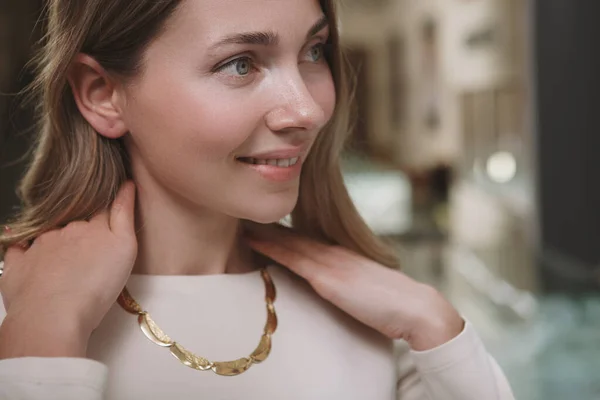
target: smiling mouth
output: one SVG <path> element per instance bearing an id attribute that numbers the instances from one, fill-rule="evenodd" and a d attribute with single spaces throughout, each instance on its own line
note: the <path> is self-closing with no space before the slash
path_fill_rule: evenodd
<path id="1" fill-rule="evenodd" d="M 236 159 L 247 164 L 258 165 L 268 165 L 285 168 L 291 167 L 297 164 L 301 157 L 286 158 L 278 159 L 265 159 L 246 157 L 240 157 Z"/>

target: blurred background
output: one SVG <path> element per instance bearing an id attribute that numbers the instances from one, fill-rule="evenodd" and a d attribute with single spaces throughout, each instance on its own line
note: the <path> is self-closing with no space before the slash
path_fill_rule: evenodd
<path id="1" fill-rule="evenodd" d="M 359 210 L 374 230 L 397 246 L 405 272 L 442 290 L 479 331 L 510 379 L 519 400 L 600 399 L 600 245 L 600 159 L 598 61 L 594 44 L 600 35 L 600 2 L 593 0 L 344 0 L 340 17 L 343 42 L 356 75 L 358 114 L 344 167 L 348 185 Z M 17 93 L 32 77 L 23 68 L 39 35 L 37 22 L 42 0 L 1 0 L 0 5 L 0 93 Z M 6 220 L 19 204 L 14 189 L 24 167 L 23 157 L 32 144 L 31 110 L 21 107 L 12 95 L 0 95 L 0 221 Z"/>

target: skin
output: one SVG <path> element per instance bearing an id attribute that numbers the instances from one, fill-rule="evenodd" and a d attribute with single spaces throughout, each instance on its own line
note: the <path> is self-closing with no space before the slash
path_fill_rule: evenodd
<path id="1" fill-rule="evenodd" d="M 31 356 L 85 357 L 89 338 L 119 294 L 130 274 L 208 274 L 245 272 L 259 267 L 252 257 L 252 248 L 279 262 L 311 283 L 317 293 L 344 311 L 390 338 L 405 338 L 416 351 L 440 346 L 460 333 L 464 323 L 454 308 L 434 290 L 347 250 L 328 246 L 264 224 L 276 221 L 289 213 L 297 202 L 299 178 L 278 182 L 266 179 L 236 158 L 285 148 L 299 148 L 304 159 L 325 123 L 331 118 L 335 105 L 335 92 L 330 70 L 322 55 L 321 43 L 327 41 L 327 26 L 306 36 L 323 16 L 317 1 L 295 0 L 205 0 L 184 2 L 163 34 L 152 43 L 145 56 L 145 71 L 132 81 L 122 84 L 87 55 L 77 55 L 68 78 L 80 111 L 98 133 L 109 138 L 124 137 L 130 155 L 135 184 L 125 184 L 112 207 L 89 222 L 78 222 L 40 236 L 29 249 L 14 247 L 8 250 L 0 288 L 8 315 L 0 328 L 0 358 Z M 273 33 L 277 39 L 268 44 L 217 44 L 231 35 L 255 31 Z M 240 219 L 257 222 L 244 238 L 240 228 Z"/>

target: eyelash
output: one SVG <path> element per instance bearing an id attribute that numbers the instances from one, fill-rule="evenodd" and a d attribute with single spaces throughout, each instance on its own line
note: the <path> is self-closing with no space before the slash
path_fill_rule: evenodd
<path id="1" fill-rule="evenodd" d="M 227 68 L 234 67 L 238 64 L 242 62 L 249 62 L 249 70 L 248 74 L 244 75 L 231 74 L 241 79 L 247 77 L 252 71 L 256 71 L 258 69 L 255 64 L 253 58 L 249 56 L 242 56 L 229 61 L 222 65 L 217 67 L 215 70 L 216 73 L 223 73 Z M 309 48 L 307 54 L 314 50 L 316 48 L 320 48 L 321 50 L 320 58 L 315 61 L 310 61 L 316 64 L 325 60 L 326 60 L 328 48 L 327 43 L 323 42 L 319 42 Z"/>

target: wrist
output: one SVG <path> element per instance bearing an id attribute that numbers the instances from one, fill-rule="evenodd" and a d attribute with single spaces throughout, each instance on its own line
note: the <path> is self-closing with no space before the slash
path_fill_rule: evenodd
<path id="1" fill-rule="evenodd" d="M 420 313 L 416 316 L 408 335 L 407 342 L 413 351 L 427 351 L 438 347 L 450 341 L 455 338 L 464 330 L 465 322 L 458 312 L 440 293 L 433 289 L 429 288 L 425 294 L 426 298 L 424 303 L 428 305 L 425 312 Z"/>
<path id="2" fill-rule="evenodd" d="M 65 357 L 86 358 L 87 346 L 90 335 L 81 326 L 76 318 L 59 318 L 53 313 L 40 312 L 30 313 L 9 313 L 0 326 L 0 359 L 27 357 Z"/>

